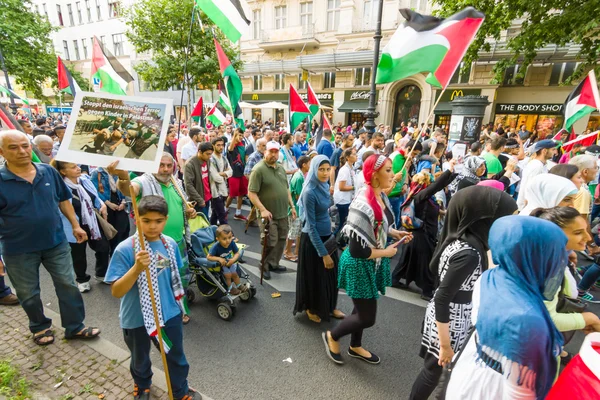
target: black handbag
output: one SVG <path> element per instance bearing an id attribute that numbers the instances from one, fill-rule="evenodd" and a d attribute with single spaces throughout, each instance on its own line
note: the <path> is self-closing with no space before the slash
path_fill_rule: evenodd
<path id="1" fill-rule="evenodd" d="M 331 235 L 324 243 L 324 245 L 327 251 L 328 255 L 332 256 L 332 255 L 336 253 L 338 249 L 338 244 L 335 236 Z"/>
<path id="2" fill-rule="evenodd" d="M 559 313 L 584 313 L 587 307 L 587 303 L 583 303 L 580 299 L 573 299 L 568 297 L 564 294 L 565 282 L 565 277 L 563 279 L 560 290 L 558 296 L 558 300 L 556 310 Z"/>

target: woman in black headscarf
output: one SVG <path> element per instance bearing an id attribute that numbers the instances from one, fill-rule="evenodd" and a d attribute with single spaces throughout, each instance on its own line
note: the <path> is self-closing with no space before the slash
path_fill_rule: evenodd
<path id="1" fill-rule="evenodd" d="M 434 253 L 430 268 L 438 278 L 439 285 L 432 300 L 428 304 L 424 322 L 420 355 L 424 360 L 424 366 L 413 385 L 410 400 L 427 399 L 437 386 L 444 366 L 450 362 L 468 336 L 471 327 L 472 293 L 475 282 L 488 266 L 487 252 L 489 230 L 495 220 L 513 213 L 517 210 L 516 202 L 506 193 L 490 187 L 471 186 L 457 192 L 450 202 L 441 239 Z"/>

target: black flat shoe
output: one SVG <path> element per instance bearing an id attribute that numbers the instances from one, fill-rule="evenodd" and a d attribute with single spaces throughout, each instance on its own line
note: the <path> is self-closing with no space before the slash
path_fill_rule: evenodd
<path id="1" fill-rule="evenodd" d="M 284 266 L 278 266 L 270 269 L 272 270 L 270 271 L 277 273 L 281 273 L 287 271 L 287 268 Z"/>
<path id="2" fill-rule="evenodd" d="M 354 358 L 357 358 L 371 364 L 379 364 L 380 362 L 380 358 L 376 355 L 373 353 L 371 353 L 371 357 L 368 358 L 361 355 L 357 353 L 350 348 L 348 350 L 348 355 Z"/>
<path id="3" fill-rule="evenodd" d="M 337 354 L 331 351 L 328 342 L 327 336 L 327 332 L 323 332 L 322 335 L 323 340 L 326 348 L 326 353 L 329 358 L 335 363 L 339 365 L 343 365 L 344 363 L 341 354 Z"/>
<path id="4" fill-rule="evenodd" d="M 431 301 L 433 297 L 433 295 L 427 294 L 423 294 L 419 297 L 423 300 L 427 301 Z"/>
<path id="5" fill-rule="evenodd" d="M 263 274 L 263 279 L 265 280 L 269 280 L 271 279 L 271 275 L 270 271 L 264 271 Z"/>

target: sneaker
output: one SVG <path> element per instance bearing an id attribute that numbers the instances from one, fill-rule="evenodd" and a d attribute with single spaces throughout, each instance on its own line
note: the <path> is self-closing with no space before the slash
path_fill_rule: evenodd
<path id="1" fill-rule="evenodd" d="M 77 283 L 77 286 L 80 292 L 81 293 L 85 293 L 90 291 L 91 289 L 90 283 L 89 282 L 86 282 L 82 283 Z"/>
<path id="2" fill-rule="evenodd" d="M 236 220 L 243 221 L 247 221 L 247 217 L 246 217 L 242 214 L 235 214 L 233 218 Z"/>
<path id="3" fill-rule="evenodd" d="M 590 291 L 587 291 L 582 294 L 581 293 L 578 297 L 580 300 L 595 304 L 600 304 L 600 300 L 599 299 L 595 299 L 589 292 Z"/>
<path id="4" fill-rule="evenodd" d="M 594 285 L 595 288 L 600 289 L 600 280 L 598 281 L 596 281 Z"/>
<path id="5" fill-rule="evenodd" d="M 0 299 L 0 305 L 15 305 L 19 304 L 19 301 L 16 295 L 11 293 L 11 294 L 8 295 L 1 298 Z"/>
<path id="6" fill-rule="evenodd" d="M 235 295 L 239 295 L 240 294 L 240 290 L 238 288 L 234 287 L 233 287 L 229 290 L 229 294 L 235 296 Z"/>
<path id="7" fill-rule="evenodd" d="M 188 394 L 177 400 L 202 400 L 202 398 L 201 394 L 196 391 L 190 388 Z"/>
<path id="8" fill-rule="evenodd" d="M 248 291 L 248 284 L 242 284 L 238 287 L 240 291 L 241 292 L 243 292 L 241 293 Z"/>
<path id="9" fill-rule="evenodd" d="M 141 390 L 139 388 L 137 384 L 134 384 L 133 396 L 134 400 L 150 400 L 150 390 L 149 388 Z"/>
<path id="10" fill-rule="evenodd" d="M 105 277 L 95 276 L 95 280 L 99 282 L 100 283 L 107 285 L 110 285 L 110 283 L 105 282 Z"/>

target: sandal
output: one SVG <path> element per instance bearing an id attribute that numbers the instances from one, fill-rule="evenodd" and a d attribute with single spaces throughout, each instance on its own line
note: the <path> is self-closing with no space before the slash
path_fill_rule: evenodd
<path id="1" fill-rule="evenodd" d="M 183 315 L 182 320 L 183 325 L 188 325 L 191 320 L 192 319 L 188 316 L 190 315 Z"/>
<path id="2" fill-rule="evenodd" d="M 332 312 L 331 316 L 336 319 L 343 319 L 347 316 L 344 313 L 337 309 L 336 309 Z"/>
<path id="3" fill-rule="evenodd" d="M 295 256 L 291 256 L 284 254 L 283 257 L 285 259 L 292 262 L 297 262 L 298 260 L 299 259 Z"/>
<path id="4" fill-rule="evenodd" d="M 310 311 L 306 310 L 307 317 L 312 321 L 316 323 L 320 323 L 321 322 L 321 318 L 317 315 L 316 314 L 312 314 Z"/>
<path id="5" fill-rule="evenodd" d="M 98 337 L 100 333 L 100 329 L 93 327 L 86 327 L 81 331 L 76 334 L 69 337 L 64 337 L 69 340 L 78 339 L 92 339 Z M 98 330 L 95 334 L 94 331 L 95 329 L 99 329 Z"/>
<path id="6" fill-rule="evenodd" d="M 49 345 L 53 343 L 55 339 L 53 330 L 49 329 L 48 329 L 42 333 L 38 332 L 38 333 L 33 335 L 33 340 L 36 345 L 41 346 L 45 346 Z M 51 340 L 45 341 L 41 341 L 45 338 L 51 338 Z"/>

